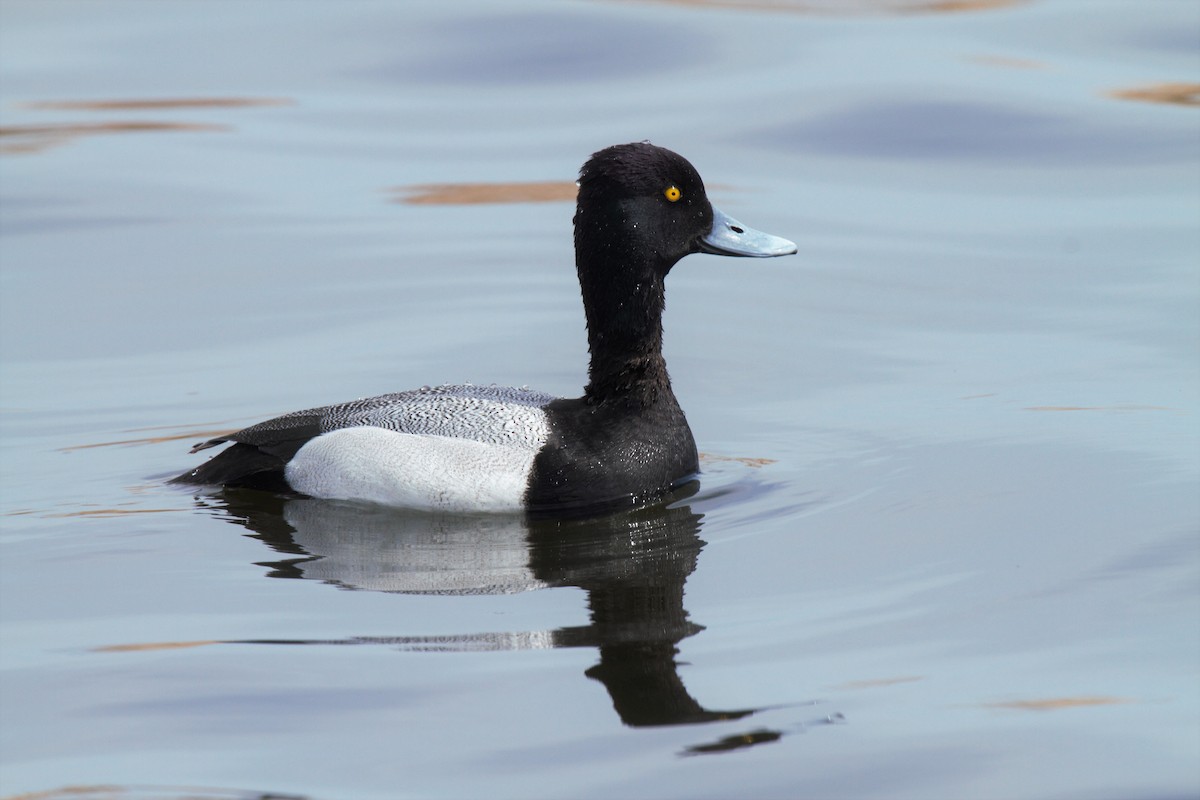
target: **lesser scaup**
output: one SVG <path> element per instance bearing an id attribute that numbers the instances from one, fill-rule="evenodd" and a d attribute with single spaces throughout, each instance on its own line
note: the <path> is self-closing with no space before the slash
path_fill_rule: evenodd
<path id="1" fill-rule="evenodd" d="M 793 242 L 754 230 L 712 208 L 694 166 L 677 153 L 644 142 L 612 146 L 596 153 L 582 167 L 574 219 L 576 262 L 586 317 L 590 353 L 589 382 L 581 399 L 563 399 L 526 389 L 460 385 L 429 387 L 287 414 L 194 446 L 192 453 L 231 441 L 233 445 L 174 482 L 285 491 L 326 499 L 359 500 L 412 508 L 454 511 L 566 511 L 652 499 L 698 473 L 698 455 L 692 433 L 673 393 L 661 351 L 665 277 L 675 263 L 692 252 L 768 258 L 797 252 Z"/>

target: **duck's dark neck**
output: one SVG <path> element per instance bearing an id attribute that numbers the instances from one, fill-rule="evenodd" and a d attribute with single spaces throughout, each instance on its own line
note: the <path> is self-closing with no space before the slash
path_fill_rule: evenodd
<path id="1" fill-rule="evenodd" d="M 649 406 L 673 396 L 662 352 L 662 316 L 664 308 L 664 278 L 671 265 L 662 263 L 656 248 L 642 240 L 637 229 L 622 229 L 576 216 L 576 259 L 586 315 L 590 355 L 589 382 L 584 393 L 588 402 L 594 404 L 617 401 L 642 406 Z M 609 219 L 609 223 L 622 224 L 626 221 Z"/>

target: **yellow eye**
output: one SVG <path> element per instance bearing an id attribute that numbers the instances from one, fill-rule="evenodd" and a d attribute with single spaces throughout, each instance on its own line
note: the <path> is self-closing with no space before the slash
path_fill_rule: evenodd
<path id="1" fill-rule="evenodd" d="M 675 185 L 670 185 L 665 189 L 663 193 L 666 199 L 673 203 L 681 199 L 682 194 L 681 190 Z"/>

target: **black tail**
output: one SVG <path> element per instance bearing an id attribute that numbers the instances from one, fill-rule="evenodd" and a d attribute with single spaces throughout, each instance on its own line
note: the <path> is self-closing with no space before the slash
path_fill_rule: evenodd
<path id="1" fill-rule="evenodd" d="M 169 483 L 175 484 L 219 486 L 256 489 L 265 491 L 294 494 L 284 475 L 285 462 L 280 456 L 265 452 L 257 446 L 241 443 L 235 443 L 198 467 L 171 479 Z"/>

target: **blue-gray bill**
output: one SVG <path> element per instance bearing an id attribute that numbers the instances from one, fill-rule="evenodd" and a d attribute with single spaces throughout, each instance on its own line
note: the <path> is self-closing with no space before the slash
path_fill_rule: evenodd
<path id="1" fill-rule="evenodd" d="M 701 251 L 721 255 L 755 257 L 772 257 L 797 253 L 797 245 L 792 241 L 750 228 L 714 208 L 713 212 L 714 218 L 711 231 L 700 239 Z"/>

